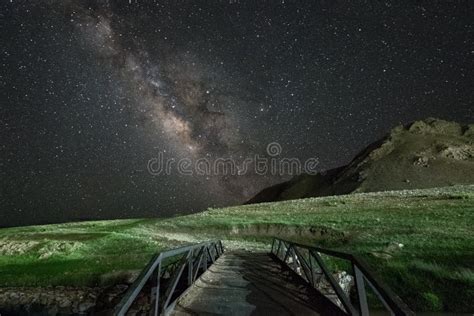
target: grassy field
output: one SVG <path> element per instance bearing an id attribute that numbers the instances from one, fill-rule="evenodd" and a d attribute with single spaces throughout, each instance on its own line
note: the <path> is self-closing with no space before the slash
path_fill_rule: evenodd
<path id="1" fill-rule="evenodd" d="M 359 194 L 240 206 L 209 210 L 197 214 L 164 219 L 142 219 L 87 222 L 0 229 L 0 286 L 86 285 L 91 286 L 112 284 L 133 278 L 134 273 L 145 265 L 153 253 L 182 244 L 214 238 L 222 238 L 227 247 L 237 247 L 268 249 L 273 235 L 300 242 L 349 251 L 361 255 L 388 284 L 399 295 L 415 310 L 433 311 L 438 310 L 472 312 L 474 308 L 472 301 L 474 294 L 474 186 L 457 186 L 448 188 Z"/>

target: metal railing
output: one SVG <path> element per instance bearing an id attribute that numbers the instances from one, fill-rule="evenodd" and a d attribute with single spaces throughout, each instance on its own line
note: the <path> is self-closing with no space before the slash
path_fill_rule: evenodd
<path id="1" fill-rule="evenodd" d="M 168 315 L 174 308 L 178 299 L 182 297 L 193 283 L 225 250 L 220 240 L 202 243 L 169 250 L 155 255 L 130 287 L 114 310 L 114 315 L 125 315 L 132 305 L 146 284 L 151 282 L 150 300 L 151 304 L 150 315 Z M 165 278 L 165 274 L 170 276 Z M 187 273 L 182 273 L 186 270 Z"/>
<path id="2" fill-rule="evenodd" d="M 334 303 L 345 313 L 349 315 L 360 315 L 364 316 L 369 315 L 369 309 L 365 284 L 369 285 L 372 290 L 387 309 L 393 315 L 415 315 L 405 303 L 377 278 L 373 274 L 365 263 L 359 258 L 349 253 L 342 252 L 299 244 L 277 238 L 273 238 L 271 253 L 275 256 L 301 277 L 304 281 L 324 295 Z M 334 274 L 329 268 L 330 262 L 324 262 L 322 255 L 323 254 L 338 260 L 343 259 L 352 272 L 353 277 L 346 271 Z M 354 286 L 355 291 L 352 291 Z"/>

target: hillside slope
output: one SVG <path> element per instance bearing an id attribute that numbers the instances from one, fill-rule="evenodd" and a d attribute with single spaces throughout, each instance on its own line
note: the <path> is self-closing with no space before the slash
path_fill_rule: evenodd
<path id="1" fill-rule="evenodd" d="M 324 174 L 310 175 L 300 175 L 287 182 L 281 183 L 263 190 L 247 202 L 247 204 L 263 202 L 277 201 L 319 196 L 336 195 L 358 192 L 370 192 L 448 186 L 456 184 L 474 184 L 474 124 L 466 125 L 430 118 L 423 121 L 417 121 L 406 126 L 399 126 L 393 129 L 387 137 L 370 145 L 358 155 L 346 166 L 331 170 Z"/>
<path id="2" fill-rule="evenodd" d="M 13 302 L 9 293 L 23 286 L 26 292 L 40 286 L 39 292 L 50 291 L 65 292 L 65 286 L 87 289 L 95 296 L 113 286 L 130 283 L 156 252 L 193 242 L 221 238 L 226 248 L 241 248 L 265 251 L 270 249 L 272 235 L 303 243 L 351 252 L 364 258 L 379 276 L 415 311 L 431 311 L 472 312 L 474 308 L 472 301 L 474 290 L 474 236 L 471 231 L 474 224 L 474 185 L 430 189 L 354 194 L 211 209 L 201 213 L 165 219 L 143 219 L 83 222 L 0 229 L 0 313 L 3 305 L 29 298 L 21 296 Z"/>

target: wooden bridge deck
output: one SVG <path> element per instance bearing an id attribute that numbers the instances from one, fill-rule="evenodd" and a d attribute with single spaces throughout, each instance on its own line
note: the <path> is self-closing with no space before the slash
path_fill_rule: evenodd
<path id="1" fill-rule="evenodd" d="M 243 251 L 228 251 L 223 254 L 192 286 L 184 297 L 179 300 L 172 315 L 342 315 L 341 311 L 315 290 L 307 286 L 291 271 L 285 268 L 273 259 L 266 253 L 259 253 Z"/>

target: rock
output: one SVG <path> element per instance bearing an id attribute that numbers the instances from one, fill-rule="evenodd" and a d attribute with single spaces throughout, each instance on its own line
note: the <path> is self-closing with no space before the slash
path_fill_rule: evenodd
<path id="1" fill-rule="evenodd" d="M 65 298 L 64 298 L 62 299 L 61 299 L 59 303 L 59 307 L 63 308 L 71 306 L 71 301 L 69 299 Z"/>
<path id="2" fill-rule="evenodd" d="M 352 285 L 353 287 L 354 281 L 354 277 L 350 275 L 345 271 L 341 271 L 341 272 L 336 273 L 335 278 L 341 287 L 344 292 L 348 295 L 349 295 Z"/>
<path id="3" fill-rule="evenodd" d="M 463 135 L 467 137 L 474 138 L 474 124 L 469 124 L 466 129 Z"/>
<path id="4" fill-rule="evenodd" d="M 95 303 L 85 301 L 87 302 L 80 303 L 78 306 L 78 311 L 82 313 L 87 311 L 94 307 L 95 305 Z"/>
<path id="5" fill-rule="evenodd" d="M 402 243 L 395 242 L 391 242 L 389 243 L 388 243 L 386 247 L 385 247 L 383 251 L 387 253 L 388 253 L 392 254 L 397 252 L 401 250 L 404 246 Z"/>
<path id="6" fill-rule="evenodd" d="M 470 160 L 474 158 L 474 146 L 472 145 L 453 146 L 455 145 L 451 146 L 445 146 L 439 149 L 439 156 L 456 160 Z"/>
<path id="7" fill-rule="evenodd" d="M 28 314 L 37 315 L 62 315 L 81 314 L 88 313 L 95 306 L 98 294 L 105 288 L 78 288 L 58 286 L 59 287 L 28 288 L 30 287 L 0 288 L 0 309 L 6 308 L 16 314 L 22 315 L 26 310 Z"/>
<path id="8" fill-rule="evenodd" d="M 0 243 L 0 254 L 3 255 L 14 255 L 26 253 L 40 243 L 37 241 L 20 241 L 14 240 L 2 239 Z"/>
<path id="9" fill-rule="evenodd" d="M 420 133 L 424 131 L 428 130 L 428 127 L 429 128 L 427 124 L 421 121 L 416 121 L 409 126 L 408 130 L 413 133 Z"/>
<path id="10" fill-rule="evenodd" d="M 451 135 L 456 135 L 454 136 L 462 135 L 462 125 L 456 122 L 452 122 L 439 119 L 431 118 L 429 118 L 425 120 L 430 126 L 431 127 L 433 132 L 446 135 L 448 134 Z"/>
<path id="11" fill-rule="evenodd" d="M 42 293 L 40 295 L 40 301 L 39 299 L 40 304 L 45 305 L 48 303 L 48 296 L 46 294 Z"/>
<path id="12" fill-rule="evenodd" d="M 425 156 L 417 156 L 419 157 L 415 157 L 413 164 L 416 166 L 427 167 L 429 166 L 428 161 L 429 163 L 429 158 Z"/>

